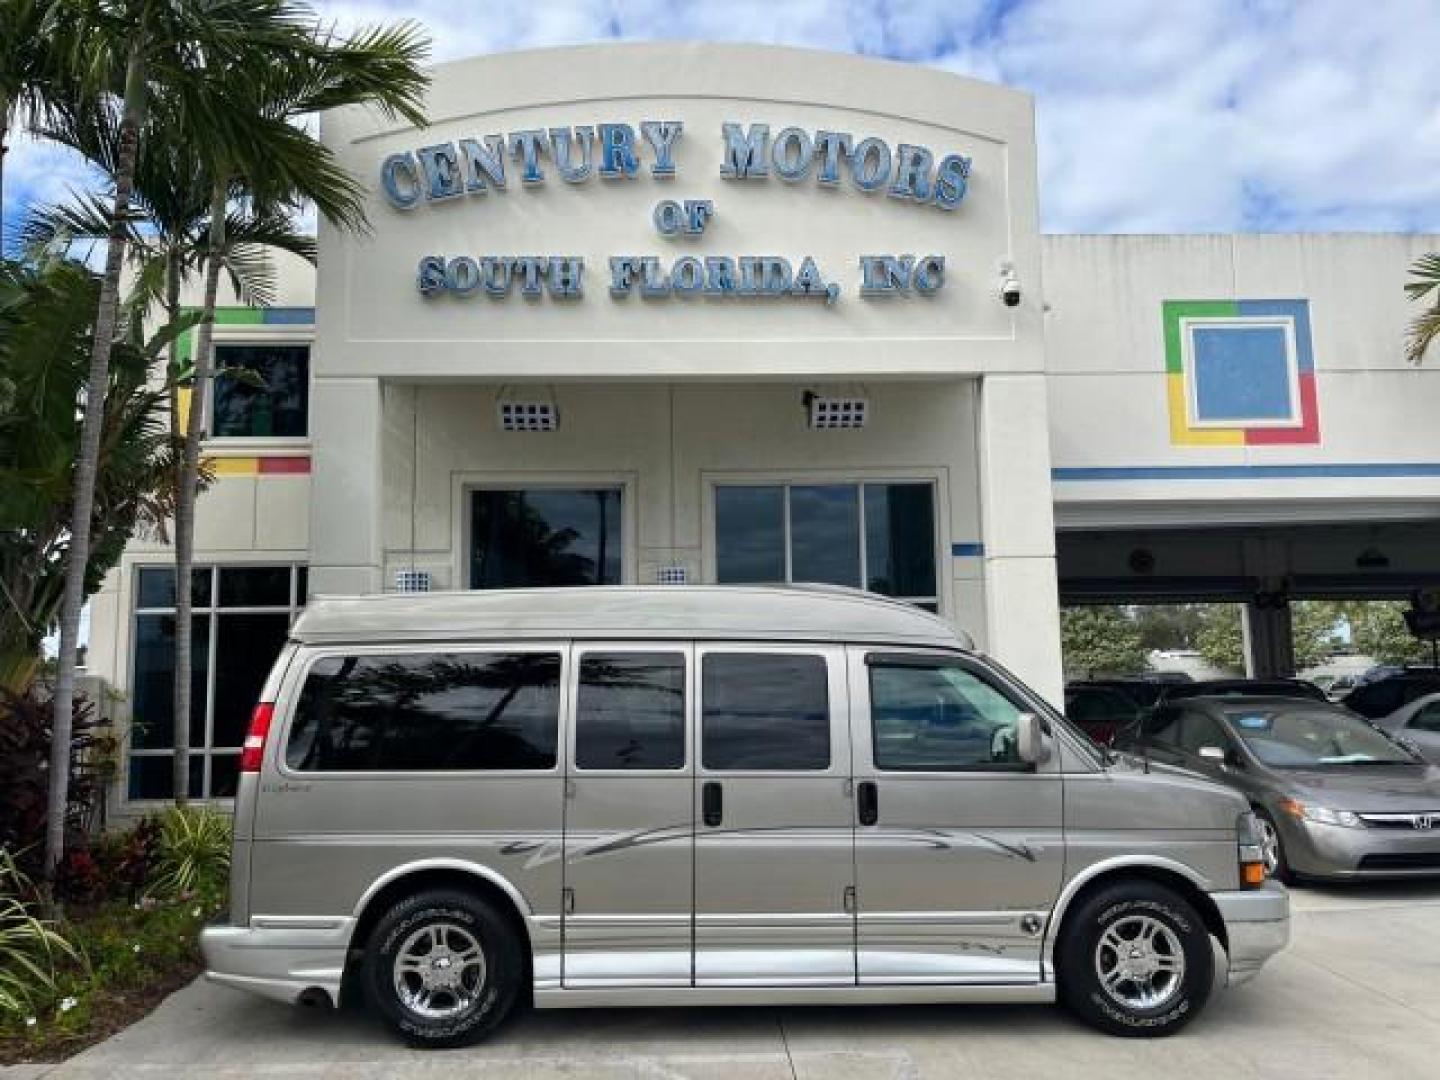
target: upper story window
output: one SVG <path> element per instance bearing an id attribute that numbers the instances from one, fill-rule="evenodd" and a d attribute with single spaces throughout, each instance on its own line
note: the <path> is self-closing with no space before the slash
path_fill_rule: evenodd
<path id="1" fill-rule="evenodd" d="M 304 344 L 237 343 L 215 345 L 216 378 L 214 382 L 212 437 L 302 438 L 308 436 L 309 346 Z"/>

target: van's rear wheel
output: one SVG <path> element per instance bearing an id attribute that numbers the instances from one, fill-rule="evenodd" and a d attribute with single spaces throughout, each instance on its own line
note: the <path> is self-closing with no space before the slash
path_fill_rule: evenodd
<path id="1" fill-rule="evenodd" d="M 484 1037 L 505 1018 L 517 998 L 524 969 L 520 945 L 504 916 L 479 897 L 458 890 L 435 890 L 417 894 L 395 904 L 376 924 L 365 954 L 363 976 L 370 1004 L 413 1046 L 439 1048 L 467 1045 Z"/>
<path id="2" fill-rule="evenodd" d="M 1113 1034 L 1128 1036 L 1161 1036 L 1176 1032 L 1201 1011 L 1210 993 L 1213 976 L 1213 955 L 1206 927 L 1193 906 L 1172 889 L 1147 881 L 1126 881 L 1107 886 L 1085 899 L 1068 924 L 1056 954 L 1060 994 L 1067 1005 L 1086 1022 Z"/>

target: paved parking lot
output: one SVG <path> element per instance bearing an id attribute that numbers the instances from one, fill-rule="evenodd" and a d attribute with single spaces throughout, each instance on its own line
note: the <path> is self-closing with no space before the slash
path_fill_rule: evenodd
<path id="1" fill-rule="evenodd" d="M 481 1047 L 442 1053 L 410 1052 L 364 1015 L 306 1013 L 199 982 L 173 995 L 151 1017 L 63 1065 L 15 1067 L 4 1080 L 45 1076 L 49 1080 L 273 1077 L 277 1078 L 580 1077 L 812 1078 L 929 1077 L 1187 1080 L 1234 1078 L 1431 1080 L 1440 1075 L 1440 885 L 1308 888 L 1295 891 L 1296 924 L 1293 946 L 1246 987 L 1219 992 L 1204 1016 L 1176 1038 L 1154 1041 L 1119 1040 L 1092 1033 L 1055 1007 L 915 1007 L 569 1011 L 527 1014 Z"/>

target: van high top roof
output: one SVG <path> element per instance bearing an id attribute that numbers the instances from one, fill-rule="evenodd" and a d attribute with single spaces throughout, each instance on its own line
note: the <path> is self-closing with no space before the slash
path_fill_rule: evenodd
<path id="1" fill-rule="evenodd" d="M 563 638 L 653 639 L 728 639 L 867 642 L 973 648 L 947 621 L 909 604 L 858 590 L 831 586 L 715 586 L 617 586 L 376 594 L 350 597 L 324 596 L 312 598 L 292 629 L 291 639 L 308 644 L 370 644 L 430 641 L 503 641 Z"/>

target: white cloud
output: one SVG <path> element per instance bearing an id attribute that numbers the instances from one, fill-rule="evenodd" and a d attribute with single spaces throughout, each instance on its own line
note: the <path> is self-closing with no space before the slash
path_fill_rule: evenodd
<path id="1" fill-rule="evenodd" d="M 890 56 L 1018 86 L 1036 95 L 1043 223 L 1052 231 L 1170 231 L 1300 229 L 1440 230 L 1440 5 L 1431 0 L 1213 0 L 740 0 L 537 0 L 468 6 L 430 0 L 320 0 L 320 13 L 342 26 L 414 17 L 431 29 L 437 61 L 497 51 L 620 39 L 751 40 Z M 56 197 L 47 152 L 22 144 L 9 156 L 6 201 Z"/>

